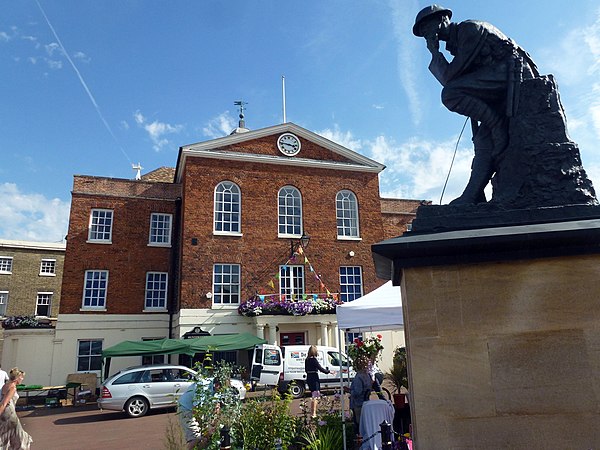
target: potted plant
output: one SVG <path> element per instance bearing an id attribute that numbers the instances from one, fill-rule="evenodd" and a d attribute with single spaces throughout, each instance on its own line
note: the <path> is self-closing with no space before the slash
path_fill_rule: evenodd
<path id="1" fill-rule="evenodd" d="M 402 389 L 408 390 L 408 377 L 406 347 L 398 347 L 394 350 L 393 363 L 391 369 L 386 372 L 385 377 L 392 382 L 395 388 L 394 399 L 395 405 L 400 408 L 404 407 L 405 403 L 405 393 Z"/>

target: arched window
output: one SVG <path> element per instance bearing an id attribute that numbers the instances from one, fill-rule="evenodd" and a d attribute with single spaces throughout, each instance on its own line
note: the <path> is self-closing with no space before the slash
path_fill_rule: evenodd
<path id="1" fill-rule="evenodd" d="M 337 230 L 338 238 L 359 238 L 358 206 L 356 196 L 354 193 L 348 190 L 342 190 L 336 194 L 336 208 Z"/>
<path id="2" fill-rule="evenodd" d="M 289 236 L 298 237 L 302 236 L 302 200 L 299 190 L 291 186 L 286 186 L 281 188 L 278 195 L 278 235 L 281 237 L 285 237 Z"/>
<path id="3" fill-rule="evenodd" d="M 228 181 L 224 181 L 216 185 L 214 197 L 214 231 L 217 233 L 241 233 L 241 196 L 239 187 L 235 183 Z"/>

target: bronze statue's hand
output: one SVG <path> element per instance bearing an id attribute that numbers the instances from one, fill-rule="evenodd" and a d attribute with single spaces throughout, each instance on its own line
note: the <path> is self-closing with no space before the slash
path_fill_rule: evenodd
<path id="1" fill-rule="evenodd" d="M 439 52 L 439 40 L 437 34 L 433 35 L 427 36 L 425 36 L 426 41 L 428 50 L 433 54 Z"/>

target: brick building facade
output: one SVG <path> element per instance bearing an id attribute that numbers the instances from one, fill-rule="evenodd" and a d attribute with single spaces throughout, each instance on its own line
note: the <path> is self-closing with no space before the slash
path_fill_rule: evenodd
<path id="1" fill-rule="evenodd" d="M 58 315 L 61 298 L 61 286 L 66 244 L 62 243 L 48 243 L 6 240 L 0 240 L 0 316 L 35 316 L 55 319 Z"/>
<path id="2" fill-rule="evenodd" d="M 212 334 L 248 332 L 283 345 L 296 343 L 338 345 L 338 333 L 334 308 L 319 314 L 295 315 L 270 313 L 250 316 L 238 314 L 238 308 L 251 298 L 264 303 L 276 298 L 286 303 L 333 301 L 350 301 L 379 287 L 384 282 L 376 278 L 370 245 L 403 232 L 420 201 L 380 199 L 378 176 L 385 166 L 291 123 L 253 131 L 240 129 L 226 137 L 181 147 L 175 169 L 161 168 L 134 180 L 75 175 L 74 179 L 60 311 L 50 353 L 54 356 L 49 383 L 62 383 L 71 372 L 101 372 L 101 350 L 123 341 L 182 337 L 197 327 Z M 111 371 L 142 362 L 141 357 L 112 360 Z M 300 238 L 310 236 L 308 245 L 300 246 Z"/>

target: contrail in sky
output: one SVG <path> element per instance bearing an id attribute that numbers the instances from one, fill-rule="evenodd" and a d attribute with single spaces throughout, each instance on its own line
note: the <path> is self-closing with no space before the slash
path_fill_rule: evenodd
<path id="1" fill-rule="evenodd" d="M 105 119 L 94 97 L 82 76 L 63 45 L 53 26 L 50 22 L 38 0 L 35 0 L 46 22 L 59 45 L 64 55 L 65 56 L 78 77 L 80 82 L 87 94 L 101 120 L 108 131 L 113 138 L 123 154 L 131 165 L 133 163 L 119 142 L 108 123 Z"/>

